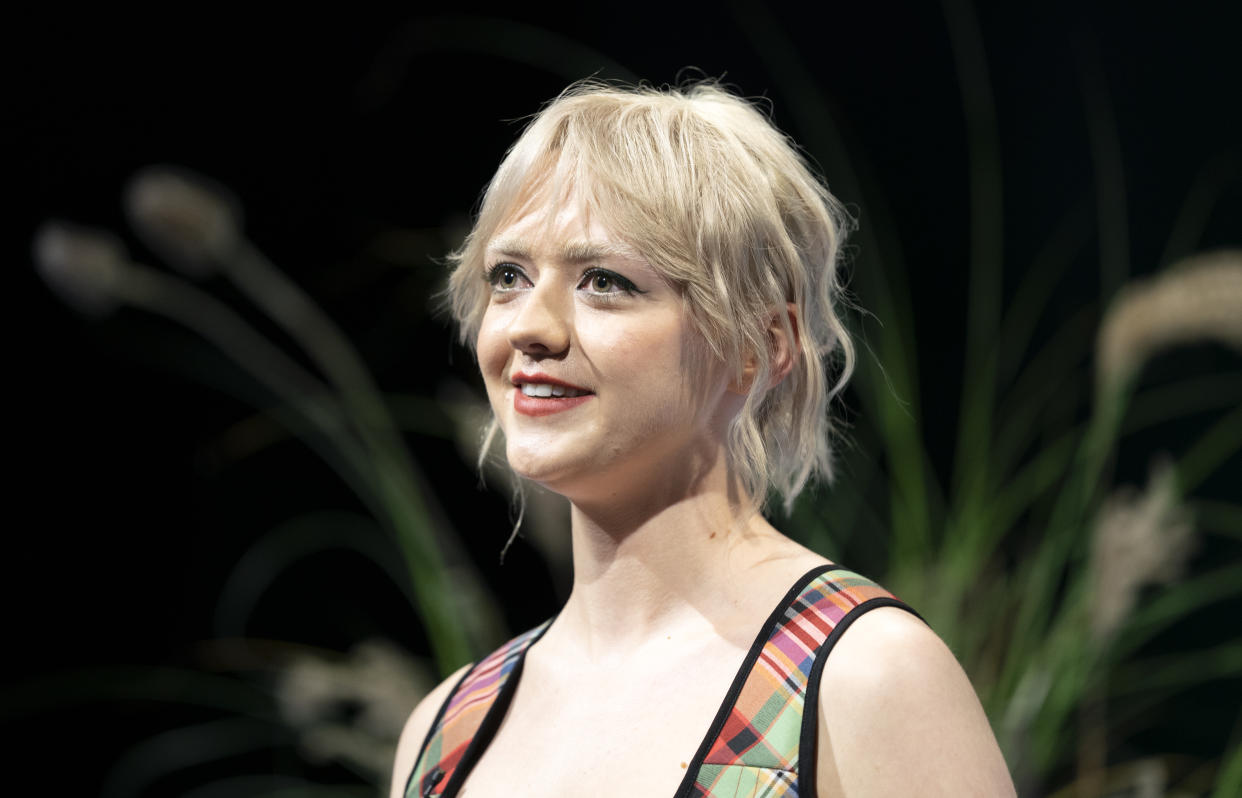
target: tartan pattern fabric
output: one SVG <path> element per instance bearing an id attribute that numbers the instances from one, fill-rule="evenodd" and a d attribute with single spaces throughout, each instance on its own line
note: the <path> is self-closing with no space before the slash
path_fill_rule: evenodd
<path id="1" fill-rule="evenodd" d="M 696 783 L 696 795 L 728 796 L 744 796 L 748 798 L 775 798 L 779 796 L 797 795 L 796 788 L 797 775 L 787 770 L 741 765 L 727 765 L 705 764 L 700 767 L 698 779 Z M 704 783 L 711 784 L 710 793 L 698 792 L 699 786 Z"/>
<path id="2" fill-rule="evenodd" d="M 417 762 L 405 792 L 406 798 L 423 798 L 440 794 L 451 778 L 457 766 L 511 672 L 525 650 L 551 622 L 550 620 L 509 641 L 476 665 L 454 691 L 426 742 Z"/>
<path id="3" fill-rule="evenodd" d="M 837 625 L 854 609 L 876 598 L 892 598 L 891 594 L 864 577 L 843 569 L 831 569 L 811 580 L 786 610 L 764 644 L 721 728 L 697 772 L 690 795 L 700 798 L 723 798 L 727 796 L 766 796 L 772 798 L 795 798 L 798 794 L 799 751 L 806 694 L 812 669 L 822 646 Z"/>
<path id="4" fill-rule="evenodd" d="M 833 631 L 854 611 L 861 613 L 875 606 L 900 605 L 889 592 L 859 574 L 832 565 L 806 574 L 790 592 L 795 598 L 773 613 L 766 628 L 760 632 L 729 694 L 737 697 L 719 713 L 675 798 L 798 798 L 804 706 L 816 661 L 829 653 L 825 645 Z M 446 702 L 421 751 L 406 789 L 405 798 L 425 798 L 442 794 L 522 655 L 550 624 L 551 620 L 513 639 L 476 665 L 464 678 Z M 478 740 L 485 747 L 491 739 Z M 814 713 L 806 721 L 815 723 Z"/>

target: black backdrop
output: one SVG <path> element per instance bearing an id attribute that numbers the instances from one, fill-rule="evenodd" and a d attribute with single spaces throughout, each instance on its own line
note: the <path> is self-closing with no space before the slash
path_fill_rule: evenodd
<path id="1" fill-rule="evenodd" d="M 696 9 L 595 6 L 557 13 L 464 3 L 450 12 L 341 10 L 280 15 L 180 9 L 141 14 L 24 12 L 10 26 L 17 66 L 9 70 L 10 188 L 12 373 L 8 380 L 15 447 L 5 563 L 6 674 L 11 680 L 88 665 L 190 663 L 196 642 L 210 636 L 213 605 L 222 579 L 256 535 L 301 512 L 359 508 L 346 489 L 297 444 L 279 446 L 255 461 L 229 462 L 222 438 L 252 411 L 228 391 L 246 387 L 227 362 L 174 326 L 130 311 L 100 323 L 82 320 L 50 294 L 29 267 L 28 241 L 40 219 L 54 217 L 122 229 L 121 185 L 141 165 L 163 162 L 186 165 L 228 184 L 245 204 L 248 235 L 323 304 L 356 341 L 385 390 L 434 396 L 447 376 L 474 384 L 471 359 L 427 305 L 443 274 L 425 255 L 447 249 L 522 118 L 576 77 L 592 73 L 669 83 L 688 65 L 771 101 L 776 122 L 805 142 L 794 108 L 808 100 L 779 75 L 779 58 L 799 59 L 846 135 L 849 161 L 863 168 L 895 221 L 915 295 L 927 419 L 953 418 L 969 241 L 966 130 L 952 48 L 940 5 L 905 1 L 764 12 L 742 5 Z M 1079 4 L 1056 0 L 1021 9 L 996 3 L 977 10 L 998 115 L 1004 168 L 1007 287 L 1071 204 L 1092 199 L 1092 155 L 1087 133 L 1083 75 L 1100 76 L 1115 117 L 1127 191 L 1132 271 L 1155 271 L 1172 223 L 1195 179 L 1234 166 L 1200 239 L 1200 248 L 1238 244 L 1242 230 L 1240 63 L 1233 49 L 1241 17 L 1235 4 Z M 400 596 L 359 561 L 343 556 L 309 560 L 256 616 L 252 632 L 342 650 L 366 636 L 387 635 L 415 651 L 426 650 L 417 621 Z M 476 492 L 474 477 L 449 444 L 419 436 L 410 443 L 518 630 L 548 615 L 558 599 L 538 556 L 519 544 L 502 570 L 495 557 L 508 527 L 504 499 Z M 106 763 L 154 721 L 116 713 L 63 711 L 24 720 L 20 757 L 68 793 L 91 793 Z M 1090 247 L 1054 301 L 1054 316 L 1098 292 L 1098 267 Z M 953 424 L 928 423 L 929 444 L 937 463 L 948 468 Z M 1122 476 L 1141 481 L 1147 465 L 1121 463 Z M 1224 742 L 1191 742 L 1212 757 Z M 1216 352 L 1205 355 L 1236 369 L 1238 361 Z"/>

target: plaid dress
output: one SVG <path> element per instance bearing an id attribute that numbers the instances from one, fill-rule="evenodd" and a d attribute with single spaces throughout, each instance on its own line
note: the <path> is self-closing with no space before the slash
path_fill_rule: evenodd
<path id="1" fill-rule="evenodd" d="M 799 579 L 769 617 L 752 646 L 673 798 L 814 798 L 818 692 L 822 668 L 835 641 L 862 613 L 881 606 L 908 607 L 867 578 L 837 566 L 820 566 Z M 455 795 L 500 725 L 520 678 L 525 652 L 548 628 L 550 620 L 506 643 L 467 672 L 441 707 L 424 742 L 405 791 L 406 798 Z"/>

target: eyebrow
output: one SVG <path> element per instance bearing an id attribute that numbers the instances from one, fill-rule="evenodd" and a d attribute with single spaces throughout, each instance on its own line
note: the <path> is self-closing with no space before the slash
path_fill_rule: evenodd
<path id="1" fill-rule="evenodd" d="M 618 244 L 575 240 L 566 243 L 557 254 L 557 260 L 577 264 L 613 257 L 635 258 L 633 249 Z M 526 240 L 518 238 L 502 238 L 491 242 L 487 248 L 489 252 L 503 256 L 526 260 L 531 260 L 532 246 Z"/>

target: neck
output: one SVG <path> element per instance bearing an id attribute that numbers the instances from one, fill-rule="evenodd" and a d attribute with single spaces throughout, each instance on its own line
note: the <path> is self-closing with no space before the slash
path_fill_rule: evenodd
<path id="1" fill-rule="evenodd" d="M 593 659 L 621 659 L 639 651 L 644 643 L 661 640 L 694 638 L 713 634 L 736 639 L 741 646 L 749 645 L 755 608 L 748 601 L 758 578 L 771 578 L 779 585 L 788 569 L 775 574 L 771 565 L 810 553 L 778 534 L 734 489 L 723 464 L 716 464 L 689 485 L 646 485 L 598 499 L 576 498 L 572 508 L 574 587 L 558 622 L 565 639 L 577 641 L 584 655 Z"/>

